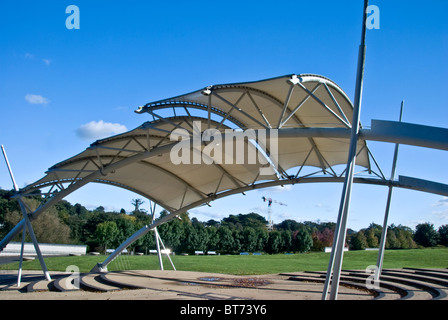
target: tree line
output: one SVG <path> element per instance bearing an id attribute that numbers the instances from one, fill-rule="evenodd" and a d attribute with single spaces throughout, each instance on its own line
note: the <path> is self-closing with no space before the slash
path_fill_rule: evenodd
<path id="1" fill-rule="evenodd" d="M 195 251 L 213 251 L 223 254 L 237 254 L 241 252 L 263 252 L 268 254 L 319 251 L 332 245 L 335 227 L 335 223 L 327 222 L 298 222 L 294 220 L 285 220 L 275 226 L 270 232 L 267 227 L 267 220 L 259 214 L 253 213 L 231 215 L 219 221 L 211 220 L 202 222 L 186 213 L 158 227 L 158 232 L 166 247 L 178 254 L 183 253 L 191 254 Z M 103 251 L 115 248 L 142 227 L 151 224 L 152 218 L 141 206 L 144 201 L 140 199 L 134 199 L 132 203 L 136 209 L 129 213 L 122 209 L 118 212 L 108 212 L 102 206 L 90 211 L 80 204 L 73 205 L 65 200 L 61 201 L 32 221 L 33 227 L 39 242 L 44 243 L 66 243 L 87 245 L 89 251 Z M 448 246 L 448 225 L 441 226 L 437 231 L 431 223 L 417 225 L 416 230 L 403 226 L 389 225 L 386 240 L 386 249 L 403 249 L 441 245 Z M 12 198 L 14 191 L 0 190 L 0 237 L 3 238 L 23 217 L 16 200 Z M 369 227 L 358 231 L 348 229 L 346 245 L 352 250 L 362 250 L 366 248 L 378 248 L 381 236 L 382 226 L 372 223 Z M 146 253 L 156 247 L 155 237 L 152 230 L 132 244 L 128 250 Z M 36 208 L 40 202 L 40 197 L 26 199 L 29 208 Z M 162 211 L 158 219 L 169 213 Z M 15 241 L 21 241 L 19 234 Z"/>

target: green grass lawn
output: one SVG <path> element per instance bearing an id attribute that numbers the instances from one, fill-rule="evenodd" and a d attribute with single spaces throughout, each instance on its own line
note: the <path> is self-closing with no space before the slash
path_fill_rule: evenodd
<path id="1" fill-rule="evenodd" d="M 313 253 L 288 255 L 284 254 L 256 256 L 252 255 L 244 256 L 237 255 L 205 256 L 171 256 L 172 260 L 177 270 L 190 271 L 212 272 L 239 275 L 249 275 L 305 271 L 327 271 L 330 254 L 321 252 L 311 252 Z M 384 268 L 401 268 L 405 267 L 428 268 L 448 268 L 448 248 L 444 247 L 433 248 L 400 250 L 385 250 Z M 86 256 L 60 257 L 44 258 L 49 271 L 65 271 L 68 266 L 73 265 L 77 266 L 81 272 L 88 272 L 98 263 L 104 261 L 107 256 Z M 109 271 L 120 270 L 155 270 L 159 269 L 157 256 L 120 256 L 107 266 Z M 365 269 L 370 265 L 375 265 L 378 253 L 377 251 L 351 251 L 344 254 L 343 269 Z M 41 270 L 38 258 L 33 261 L 24 261 L 23 270 Z M 18 263 L 0 265 L 0 270 L 18 270 Z M 168 259 L 164 256 L 164 267 L 166 271 L 172 269 Z"/>

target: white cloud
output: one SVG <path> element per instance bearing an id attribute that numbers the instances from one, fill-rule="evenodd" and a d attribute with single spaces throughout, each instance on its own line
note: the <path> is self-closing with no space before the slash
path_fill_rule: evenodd
<path id="1" fill-rule="evenodd" d="M 448 206 L 448 197 L 445 197 L 437 201 L 437 203 L 433 204 L 433 206 L 438 207 L 444 206 Z"/>
<path id="2" fill-rule="evenodd" d="M 46 104 L 50 102 L 50 100 L 40 95 L 30 94 L 26 94 L 25 99 L 28 102 L 32 104 Z"/>
<path id="3" fill-rule="evenodd" d="M 334 210 L 334 208 L 330 205 L 328 204 L 318 203 L 314 206 L 317 208 L 325 210 L 327 212 L 333 212 Z"/>
<path id="4" fill-rule="evenodd" d="M 126 126 L 116 123 L 105 122 L 102 120 L 98 121 L 92 121 L 88 123 L 81 125 L 76 131 L 77 136 L 85 140 L 96 140 L 108 137 L 109 136 L 119 134 L 127 131 Z"/>
<path id="5" fill-rule="evenodd" d="M 26 58 L 24 59 L 34 59 L 35 55 L 30 53 L 25 53 L 24 57 Z"/>
<path id="6" fill-rule="evenodd" d="M 448 221 L 448 209 L 444 209 L 446 210 L 437 211 L 433 211 L 432 213 L 432 216 L 442 221 Z"/>
<path id="7" fill-rule="evenodd" d="M 431 217 L 438 220 L 443 222 L 448 221 L 448 197 L 444 197 L 440 199 L 435 203 L 431 206 L 438 209 L 434 209 L 431 213 Z"/>
<path id="8" fill-rule="evenodd" d="M 29 60 L 33 60 L 37 61 L 41 60 L 43 62 L 48 66 L 51 64 L 51 60 L 47 58 L 39 58 L 35 56 L 37 55 L 30 53 L 25 53 L 24 56 L 25 59 Z"/>

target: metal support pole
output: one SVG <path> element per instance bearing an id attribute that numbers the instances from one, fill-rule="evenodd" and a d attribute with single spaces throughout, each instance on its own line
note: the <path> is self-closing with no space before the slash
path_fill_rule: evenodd
<path id="1" fill-rule="evenodd" d="M 156 244 L 157 253 L 160 267 L 160 270 L 164 270 L 163 263 L 161 255 L 161 253 L 159 239 L 159 235 L 157 229 L 158 228 L 154 228 L 154 229 Z"/>
<path id="2" fill-rule="evenodd" d="M 21 251 L 19 267 L 18 274 L 17 286 L 20 286 L 22 271 L 23 256 L 25 240 L 25 235 L 27 228 L 33 243 L 45 277 L 49 282 L 51 279 L 41 252 L 33 229 L 30 221 L 28 215 L 26 206 L 23 202 L 21 196 L 18 200 L 24 219 L 24 223 L 22 229 L 22 236 Z M 6 152 L 3 145 L 1 145 L 2 152 L 4 156 L 6 163 L 13 185 L 15 191 L 19 193 L 19 189 L 15 181 L 9 161 L 7 157 Z"/>
<path id="3" fill-rule="evenodd" d="M 176 269 L 173 263 L 165 246 L 159 234 L 158 233 L 158 237 L 163 249 L 164 251 L 165 249 L 165 253 L 169 260 L 171 265 L 175 272 L 176 270 Z"/>
<path id="4" fill-rule="evenodd" d="M 387 236 L 387 229 L 389 213 L 392 194 L 393 187 L 391 183 L 388 188 L 388 195 L 387 199 L 384 219 L 383 223 L 383 227 L 381 237 L 378 257 L 377 260 L 377 267 L 376 271 L 374 275 L 374 280 L 379 280 L 381 273 L 383 264 L 384 256 L 385 245 Z M 396 166 L 399 146 L 398 142 L 395 146 L 394 154 L 391 173 L 390 181 L 393 181 L 395 176 Z M 403 113 L 404 101 L 402 101 L 401 104 L 400 115 L 399 120 L 401 123 Z"/>
<path id="5" fill-rule="evenodd" d="M 327 299 L 329 285 L 331 279 L 331 285 L 330 300 L 336 300 L 338 292 L 346 235 L 347 220 L 348 216 L 353 179 L 356 156 L 357 143 L 359 135 L 359 127 L 363 84 L 365 60 L 365 45 L 366 27 L 368 0 L 365 0 L 362 23 L 362 28 L 361 43 L 359 49 L 355 96 L 353 114 L 349 151 L 346 171 L 346 175 L 343 187 L 339 210 L 337 223 L 334 237 L 331 255 L 327 271 L 322 297 L 323 301 Z M 335 270 L 335 274 L 333 276 L 333 270 Z"/>
<path id="6" fill-rule="evenodd" d="M 13 185 L 14 189 L 16 192 L 20 190 L 19 189 L 17 185 L 13 175 L 12 170 L 9 163 L 8 157 L 7 157 L 5 149 L 3 145 L 1 145 L 2 152 L 8 169 Z"/>
<path id="7" fill-rule="evenodd" d="M 156 242 L 157 252 L 159 261 L 160 269 L 160 270 L 164 270 L 161 252 L 160 245 L 161 243 L 163 250 L 165 250 L 167 256 L 174 270 L 176 271 L 176 269 L 170 257 L 169 258 L 169 253 L 166 252 L 166 248 L 158 232 L 157 227 L 155 227 L 154 230 Z M 154 223 L 156 202 L 153 207 L 150 206 L 151 211 L 153 216 L 152 221 L 152 223 Z"/>
<path id="8" fill-rule="evenodd" d="M 155 235 L 157 253 L 159 262 L 160 270 L 164 270 L 163 263 L 161 255 L 160 245 L 159 241 L 160 237 L 158 233 L 156 226 L 154 229 L 154 237 Z M 152 207 L 151 203 L 150 201 L 150 211 L 152 215 L 152 223 L 154 223 L 155 217 L 155 212 L 156 205 L 155 201 Z"/>
<path id="9" fill-rule="evenodd" d="M 24 224 L 22 229 L 21 255 L 20 253 L 19 267 L 17 281 L 17 287 L 20 287 L 22 271 L 23 257 L 25 240 L 26 230 L 26 224 Z M 14 190 L 17 191 L 19 190 L 14 178 L 11 167 L 10 166 L 9 161 L 7 157 L 6 152 L 3 145 L 1 145 L 2 152 L 4 156 L 5 160 L 13 185 Z"/>
<path id="10" fill-rule="evenodd" d="M 51 278 L 47 268 L 43 257 L 33 229 L 24 205 L 21 199 L 19 199 L 19 203 L 21 207 L 23 214 L 25 218 L 25 223 L 26 229 L 24 226 L 24 232 L 27 228 L 29 233 L 39 260 L 42 269 L 45 276 L 46 280 L 51 281 Z"/>
<path id="11" fill-rule="evenodd" d="M 20 287 L 22 271 L 23 258 L 24 252 L 24 248 L 26 232 L 26 224 L 24 224 L 22 233 L 21 252 L 20 257 L 18 274 L 17 283 L 17 287 Z"/>

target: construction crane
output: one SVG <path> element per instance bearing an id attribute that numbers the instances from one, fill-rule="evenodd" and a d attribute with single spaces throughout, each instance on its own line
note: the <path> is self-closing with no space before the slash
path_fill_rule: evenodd
<path id="1" fill-rule="evenodd" d="M 262 198 L 263 202 L 267 202 L 268 204 L 268 229 L 270 232 L 273 228 L 273 221 L 271 217 L 272 213 L 272 203 L 275 203 L 280 205 L 287 206 L 287 204 L 281 202 L 276 200 L 271 199 L 273 198 L 268 198 L 264 196 Z"/>

